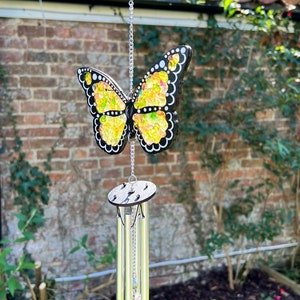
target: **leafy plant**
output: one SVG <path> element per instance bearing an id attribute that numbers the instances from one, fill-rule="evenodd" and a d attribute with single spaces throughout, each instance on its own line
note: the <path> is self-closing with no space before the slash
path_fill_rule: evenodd
<path id="1" fill-rule="evenodd" d="M 18 228 L 22 236 L 18 238 L 12 243 L 6 240 L 2 240 L 1 244 L 7 246 L 0 250 L 0 275 L 1 273 L 0 282 L 0 300 L 6 300 L 7 293 L 13 296 L 17 290 L 24 290 L 24 284 L 21 284 L 20 275 L 23 271 L 29 270 L 33 269 L 35 265 L 32 262 L 28 261 L 27 257 L 25 253 L 17 260 L 16 264 L 11 264 L 9 258 L 8 258 L 12 251 L 12 247 L 8 247 L 13 244 L 17 244 L 24 245 L 24 243 L 34 239 L 32 232 L 30 231 L 31 223 L 34 219 L 37 212 L 36 209 L 32 209 L 30 216 L 25 222 L 23 215 L 15 214 L 19 221 L 18 224 Z"/>
<path id="2" fill-rule="evenodd" d="M 116 259 L 116 248 L 110 240 L 107 241 L 107 244 L 103 249 L 104 254 L 99 258 L 97 257 L 95 252 L 89 247 L 88 242 L 88 235 L 86 234 L 80 239 L 82 240 L 73 240 L 76 242 L 76 246 L 75 246 L 71 249 L 69 253 L 72 254 L 80 250 L 83 250 L 87 256 L 87 261 L 92 264 L 93 268 L 96 269 L 101 265 L 101 266 L 106 265 L 112 265 Z"/>
<path id="3" fill-rule="evenodd" d="M 206 237 L 197 239 L 202 247 L 202 252 L 210 257 L 221 248 L 225 252 L 228 266 L 228 276 L 231 288 L 236 284 L 242 283 L 238 262 L 235 281 L 229 250 L 234 245 L 244 248 L 246 244 L 259 245 L 280 235 L 289 212 L 285 210 L 268 206 L 274 194 L 281 194 L 284 201 L 286 187 L 299 170 L 300 156 L 296 122 L 300 90 L 299 66 L 300 68 L 299 51 L 296 46 L 299 38 L 299 29 L 295 25 L 293 34 L 288 33 L 291 25 L 288 19 L 282 17 L 282 13 L 258 7 L 254 10 L 243 10 L 239 4 L 229 0 L 224 2 L 224 8 L 231 30 L 221 28 L 213 16 L 209 17 L 206 29 L 190 28 L 166 28 L 160 31 L 156 28 L 144 27 L 138 29 L 136 37 L 136 47 L 142 51 L 151 47 L 152 53 L 160 51 L 158 40 L 162 41 L 171 35 L 176 43 L 189 43 L 194 50 L 190 71 L 185 80 L 182 99 L 179 107 L 180 131 L 180 142 L 175 145 L 180 154 L 183 176 L 174 180 L 178 201 L 190 207 L 189 212 L 199 214 L 199 210 L 194 210 L 197 200 L 193 198 L 197 191 L 193 179 L 193 174 L 189 172 L 186 152 L 190 149 L 198 149 L 200 165 L 207 174 L 210 194 L 209 199 L 212 217 L 211 233 L 197 231 Z M 248 150 L 245 161 L 253 159 L 262 171 L 258 177 L 250 182 L 246 179 L 230 177 L 231 165 L 240 164 L 245 154 L 240 148 Z M 156 41 L 147 45 L 146 35 L 138 35 L 145 32 Z M 240 29 L 245 23 L 254 29 L 246 32 Z M 246 275 L 253 261 L 244 266 L 243 275 Z M 233 15 L 241 17 L 234 20 L 230 19 Z"/>
<path id="4" fill-rule="evenodd" d="M 44 215 L 44 207 L 48 204 L 50 195 L 49 190 L 51 184 L 51 180 L 49 174 L 51 170 L 51 160 L 59 139 L 63 136 L 66 123 L 62 124 L 58 138 L 47 154 L 47 159 L 43 162 L 42 166 L 33 165 L 28 158 L 17 128 L 17 117 L 14 112 L 11 95 L 8 86 L 8 77 L 4 67 L 0 64 L 0 92 L 2 121 L 0 124 L 0 129 L 3 147 L 9 155 L 9 167 L 10 175 L 9 182 L 12 195 L 14 200 L 13 204 L 18 208 L 18 213 L 15 214 L 18 220 L 18 227 L 22 236 L 11 243 L 4 240 L 0 241 L 1 245 L 0 260 L 0 299 L 6 299 L 6 294 L 14 295 L 16 290 L 20 290 L 24 288 L 24 284 L 22 284 L 21 276 L 26 270 L 34 267 L 26 250 L 26 245 L 30 240 L 34 240 L 34 235 L 38 229 L 43 226 L 45 222 Z M 23 253 L 21 258 L 17 259 L 17 264 L 10 264 L 8 258 L 12 251 L 12 247 L 17 245 L 23 246 Z M 6 139 L 5 128 L 10 127 L 12 134 L 12 143 Z"/>

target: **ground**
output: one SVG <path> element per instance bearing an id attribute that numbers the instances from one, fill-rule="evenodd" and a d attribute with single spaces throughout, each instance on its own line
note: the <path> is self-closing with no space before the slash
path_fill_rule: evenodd
<path id="1" fill-rule="evenodd" d="M 252 270 L 248 276 L 243 286 L 233 291 L 229 289 L 227 278 L 227 269 L 223 269 L 219 270 L 213 270 L 201 273 L 198 278 L 193 279 L 186 282 L 170 286 L 165 286 L 150 290 L 150 300 L 190 300 L 194 299 L 209 300 L 229 300 L 234 299 L 257 300 L 293 300 L 300 299 L 300 297 L 287 288 L 278 283 L 272 278 L 271 278 L 265 273 L 259 270 Z"/>

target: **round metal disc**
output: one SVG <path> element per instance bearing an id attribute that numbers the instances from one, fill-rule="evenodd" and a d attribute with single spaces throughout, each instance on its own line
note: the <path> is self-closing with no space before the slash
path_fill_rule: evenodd
<path id="1" fill-rule="evenodd" d="M 156 191 L 156 186 L 154 183 L 147 181 L 134 181 L 132 182 L 127 182 L 120 185 L 114 188 L 109 192 L 108 197 L 108 201 L 112 204 L 116 206 L 131 206 L 136 205 L 149 200 L 155 195 Z"/>

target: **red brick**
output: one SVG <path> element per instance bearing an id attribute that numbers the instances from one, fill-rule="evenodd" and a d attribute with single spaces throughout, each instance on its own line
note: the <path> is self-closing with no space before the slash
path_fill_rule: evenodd
<path id="1" fill-rule="evenodd" d="M 72 175 L 70 173 L 62 172 L 57 172 L 51 171 L 49 175 L 50 179 L 52 183 L 61 182 L 71 182 L 72 180 Z"/>
<path id="2" fill-rule="evenodd" d="M 54 31 L 54 36 L 58 38 L 63 38 L 65 39 L 70 37 L 70 33 L 72 29 L 72 28 L 65 26 L 61 25 L 63 26 L 55 26 Z"/>
<path id="3" fill-rule="evenodd" d="M 29 75 L 33 76 L 44 75 L 44 76 L 48 74 L 47 73 L 48 68 L 45 64 L 41 63 L 38 64 L 34 63 L 27 63 L 26 66 L 18 64 L 11 64 L 9 67 L 9 74 L 13 76 L 17 76 L 20 77 L 23 75 Z"/>
<path id="4" fill-rule="evenodd" d="M 22 122 L 18 122 L 18 124 L 27 124 L 36 125 L 40 125 L 44 124 L 44 115 L 31 114 L 29 115 L 20 116 L 23 120 Z"/>
<path id="5" fill-rule="evenodd" d="M 99 160 L 100 168 L 109 168 L 115 166 L 115 162 L 111 157 L 107 156 L 106 158 L 102 158 Z"/>
<path id="6" fill-rule="evenodd" d="M 33 97 L 34 99 L 43 100 L 49 100 L 50 98 L 50 90 L 44 89 L 34 89 L 33 93 Z"/>
<path id="7" fill-rule="evenodd" d="M 70 37 L 82 40 L 80 39 L 89 39 L 93 41 L 95 44 L 95 41 L 97 41 L 96 45 L 99 41 L 105 40 L 107 35 L 107 30 L 105 29 L 102 30 L 98 28 L 94 28 L 90 26 L 86 27 L 82 26 L 75 27 L 70 30 Z"/>
<path id="8" fill-rule="evenodd" d="M 156 163 L 158 164 L 154 164 L 154 173 L 157 175 L 162 174 L 166 174 L 170 173 L 170 166 L 168 164 Z"/>
<path id="9" fill-rule="evenodd" d="M 40 112 L 48 113 L 51 112 L 57 112 L 59 109 L 59 104 L 55 102 L 41 101 L 25 101 L 21 103 L 21 112 L 25 113 L 28 112 L 30 113 L 35 112 L 39 113 Z"/>
<path id="10" fill-rule="evenodd" d="M 271 110 L 267 110 L 263 112 L 257 112 L 256 114 L 256 118 L 262 120 L 274 120 L 275 115 L 275 111 Z"/>
<path id="11" fill-rule="evenodd" d="M 130 157 L 129 155 L 125 155 L 122 153 L 121 155 L 117 155 L 114 159 L 115 165 L 118 166 L 130 166 Z"/>
<path id="12" fill-rule="evenodd" d="M 43 38 L 32 38 L 28 39 L 28 47 L 34 50 L 46 49 L 45 48 L 45 39 Z"/>
<path id="13" fill-rule="evenodd" d="M 140 165 L 146 164 L 147 159 L 147 155 L 145 152 L 144 154 L 138 155 L 135 156 L 135 164 Z"/>
<path id="14" fill-rule="evenodd" d="M 118 44 L 114 42 L 104 42 L 98 41 L 96 44 L 95 41 L 84 41 L 83 47 L 84 51 L 88 52 L 89 53 L 95 52 L 106 53 L 118 53 Z"/>
<path id="15" fill-rule="evenodd" d="M 51 159 L 51 167 L 54 173 L 57 172 L 59 173 L 60 172 L 63 170 L 70 170 L 66 167 L 68 166 L 68 162 L 66 161 L 61 160 L 57 160 L 53 159 L 52 161 Z"/>
<path id="16" fill-rule="evenodd" d="M 152 175 L 154 172 L 154 167 L 153 165 L 149 165 L 145 166 L 144 166 L 139 165 L 135 166 L 135 171 L 136 175 Z"/>
<path id="17" fill-rule="evenodd" d="M 199 163 L 199 157 L 200 159 L 199 154 L 198 152 L 189 152 L 187 158 L 188 156 L 188 161 L 190 162 L 194 162 Z"/>
<path id="18" fill-rule="evenodd" d="M 60 144 L 61 147 L 69 148 L 74 147 L 90 147 L 91 145 L 91 139 L 87 137 L 80 136 L 80 137 L 69 138 L 65 138 L 61 139 Z"/>
<path id="19" fill-rule="evenodd" d="M 73 103 L 74 99 L 81 99 L 77 97 L 78 91 L 65 88 L 61 88 L 59 89 L 52 90 L 52 97 L 53 99 L 62 100 L 72 100 Z M 63 111 L 67 110 L 64 108 L 71 103 L 69 102 L 68 102 L 63 106 L 62 107 L 62 111 Z M 76 105 L 83 106 L 83 103 L 78 103 L 80 104 L 76 104 Z M 84 100 L 83 95 L 81 98 Z"/>
<path id="20" fill-rule="evenodd" d="M 48 138 L 46 137 L 41 139 L 33 138 L 29 139 L 25 138 L 23 138 L 23 144 L 25 148 L 40 149 L 49 149 L 53 146 L 57 139 L 55 138 Z"/>
<path id="21" fill-rule="evenodd" d="M 46 28 L 43 26 L 22 25 L 21 25 L 19 26 L 18 27 L 18 34 L 19 36 L 34 37 L 42 37 L 46 36 L 47 37 L 51 37 L 54 35 L 54 31 L 53 28 Z"/>
<path id="22" fill-rule="evenodd" d="M 8 38 L 9 37 L 2 38 L 4 37 L 0 38 L 0 42 L 1 48 L 5 48 L 6 51 L 10 50 L 7 48 L 18 49 L 23 49 L 27 48 L 26 39 L 22 38 L 22 39 L 14 37 Z"/>
<path id="23" fill-rule="evenodd" d="M 91 148 L 89 150 L 89 157 L 97 157 L 100 159 L 100 163 L 103 157 L 107 157 L 107 155 L 104 151 L 100 149 L 96 143 L 92 134 L 89 135 L 86 136 L 89 137 L 90 135 L 91 144 Z"/>
<path id="24" fill-rule="evenodd" d="M 23 54 L 21 51 L 17 50 L 11 50 L 9 51 L 1 49 L 0 52 L 0 59 L 2 63 L 14 63 L 18 62 L 19 63 L 23 61 Z"/>
<path id="25" fill-rule="evenodd" d="M 193 179 L 197 182 L 208 182 L 209 177 L 208 176 L 209 172 L 201 172 L 193 174 Z"/>
<path id="26" fill-rule="evenodd" d="M 165 185 L 169 185 L 171 183 L 172 179 L 172 177 L 170 176 L 155 176 L 151 181 L 157 185 L 157 187 L 161 187 Z"/>
<path id="27" fill-rule="evenodd" d="M 9 74 L 8 78 L 9 82 L 8 83 L 8 87 L 9 87 L 11 92 L 15 92 L 15 91 L 19 85 L 19 77 L 17 77 L 13 74 Z M 8 68 L 9 73 L 10 72 L 10 68 Z"/>
<path id="28" fill-rule="evenodd" d="M 51 40 L 47 40 L 47 49 L 54 50 L 52 49 L 59 50 L 63 50 L 78 51 L 82 50 L 82 44 L 81 40 L 77 39 L 49 39 Z"/>
<path id="29" fill-rule="evenodd" d="M 12 93 L 12 97 L 16 100 L 27 100 L 32 98 L 32 93 L 31 89 L 23 88 L 22 89 L 18 89 L 13 91 Z"/>
<path id="30" fill-rule="evenodd" d="M 114 179 L 105 179 L 105 177 L 102 181 L 102 185 L 104 189 L 110 190 L 116 186 L 118 185 Z"/>
<path id="31" fill-rule="evenodd" d="M 36 87 L 40 88 L 41 87 L 54 88 L 57 86 L 57 82 L 56 78 L 52 78 L 39 76 L 39 77 L 34 76 L 28 77 L 30 76 L 25 76 L 20 78 L 20 83 L 21 87 Z"/>
<path id="32" fill-rule="evenodd" d="M 43 127 L 45 128 L 38 127 L 36 128 L 19 128 L 19 133 L 20 137 L 28 137 L 26 138 L 33 137 L 31 138 L 45 137 L 49 138 L 50 137 L 58 137 L 60 129 L 59 128 Z"/>
<path id="33" fill-rule="evenodd" d="M 116 178 L 121 178 L 121 169 L 119 168 L 114 168 L 110 169 L 103 169 L 101 170 L 101 174 L 103 178 L 111 179 Z"/>
<path id="34" fill-rule="evenodd" d="M 99 202 L 97 203 L 92 203 L 87 206 L 87 213 L 91 214 L 99 212 L 100 208 L 101 210 L 102 205 L 103 204 Z M 92 239 L 89 239 L 89 243 L 91 243 L 90 240 Z"/>
<path id="35" fill-rule="evenodd" d="M 47 51 L 48 52 L 42 51 L 33 51 L 29 50 L 25 52 L 24 56 L 24 60 L 28 62 L 50 63 L 53 63 L 58 62 L 59 58 L 59 53 Z"/>
<path id="36" fill-rule="evenodd" d="M 69 149 L 55 149 L 55 151 L 52 155 L 52 159 L 69 159 L 70 157 L 70 153 Z M 49 154 L 49 149 L 45 150 L 45 149 L 41 150 L 37 150 L 37 159 L 40 160 L 44 160 L 46 159 L 48 154 Z"/>
<path id="37" fill-rule="evenodd" d="M 125 50 L 128 51 L 128 41 L 127 43 L 128 34 L 127 30 L 123 30 L 123 31 L 118 28 L 117 30 L 109 30 L 108 34 L 107 39 L 113 41 L 125 41 L 123 40 L 127 41 L 123 43 L 122 44 L 126 45 L 127 49 Z M 122 52 L 121 50 L 120 52 Z"/>
<path id="38" fill-rule="evenodd" d="M 76 160 L 77 159 L 86 159 L 88 157 L 87 154 L 87 150 L 83 149 L 74 149 L 72 152 L 72 158 Z"/>
<path id="39" fill-rule="evenodd" d="M 245 159 L 241 160 L 241 167 L 246 168 L 257 168 L 261 167 L 262 169 L 263 165 L 263 160 L 261 159 Z"/>
<path id="40" fill-rule="evenodd" d="M 16 27 L 11 25 L 9 22 L 11 20 L 3 18 L 0 21 L 0 36 L 12 36 L 16 34 L 17 32 Z"/>
<path id="41" fill-rule="evenodd" d="M 56 76 L 60 76 L 69 77 L 74 83 L 74 77 L 76 74 L 74 66 L 69 64 L 61 64 L 57 65 L 52 65 L 51 68 L 51 72 L 50 70 L 51 75 Z M 70 85 L 69 85 L 70 87 L 72 86 Z"/>

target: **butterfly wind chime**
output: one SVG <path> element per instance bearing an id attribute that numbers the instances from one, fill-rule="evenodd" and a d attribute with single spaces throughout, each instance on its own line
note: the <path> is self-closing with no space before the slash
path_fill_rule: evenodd
<path id="1" fill-rule="evenodd" d="M 129 2 L 129 87 L 130 91 L 128 96 L 110 76 L 103 72 L 90 67 L 79 68 L 77 74 L 78 80 L 86 95 L 88 107 L 93 119 L 93 130 L 97 145 L 106 153 L 114 155 L 121 153 L 129 140 L 130 144 L 130 160 L 131 172 L 127 182 L 120 185 L 111 190 L 108 195 L 109 202 L 117 207 L 118 216 L 117 233 L 118 237 L 117 254 L 117 300 L 149 299 L 149 243 L 148 210 L 147 201 L 153 197 L 156 191 L 156 187 L 152 182 L 137 180 L 134 170 L 135 140 L 138 140 L 143 150 L 148 153 L 154 154 L 165 150 L 169 147 L 177 132 L 178 122 L 176 108 L 182 84 L 183 76 L 189 64 L 192 53 L 191 47 L 187 45 L 179 45 L 168 51 L 149 69 L 135 89 L 133 88 L 133 2 Z"/>

